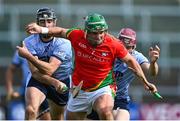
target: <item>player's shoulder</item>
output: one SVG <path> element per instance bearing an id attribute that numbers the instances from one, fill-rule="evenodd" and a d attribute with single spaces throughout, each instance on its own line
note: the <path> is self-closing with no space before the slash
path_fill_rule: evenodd
<path id="1" fill-rule="evenodd" d="M 80 36 L 84 34 L 84 30 L 82 28 L 74 27 L 75 28 L 71 28 L 66 32 L 66 36 L 69 37 L 69 35 L 72 35 L 73 37 L 76 36 Z"/>
<path id="2" fill-rule="evenodd" d="M 132 53 L 133 56 L 137 58 L 141 58 L 146 56 L 142 55 L 144 54 L 136 50 L 135 49 Z"/>
<path id="3" fill-rule="evenodd" d="M 33 34 L 29 36 L 24 39 L 25 42 L 28 43 L 34 41 L 36 41 L 38 37 L 38 35 L 37 34 Z"/>
<path id="4" fill-rule="evenodd" d="M 106 37 L 106 42 L 110 45 L 116 48 L 116 47 L 120 46 L 119 47 L 123 45 L 121 41 L 118 40 L 120 39 L 118 39 L 112 35 L 111 34 L 107 34 Z"/>
<path id="5" fill-rule="evenodd" d="M 119 43 L 119 40 L 114 36 L 108 33 L 106 35 L 106 39 L 107 41 L 117 44 L 115 43 Z"/>
<path id="6" fill-rule="evenodd" d="M 136 50 L 134 50 L 132 54 L 135 55 L 144 55 L 142 53 Z"/>
<path id="7" fill-rule="evenodd" d="M 78 27 L 76 27 L 68 29 L 67 34 L 71 33 L 72 32 L 78 32 L 82 31 L 82 29 Z"/>
<path id="8" fill-rule="evenodd" d="M 55 40 L 54 42 L 58 45 L 67 44 L 67 45 L 71 45 L 71 42 L 67 39 L 63 38 L 59 38 L 55 37 L 54 41 Z"/>

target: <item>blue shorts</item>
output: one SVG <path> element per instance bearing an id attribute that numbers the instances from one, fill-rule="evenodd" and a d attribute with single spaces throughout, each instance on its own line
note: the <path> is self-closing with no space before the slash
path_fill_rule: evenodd
<path id="1" fill-rule="evenodd" d="M 47 99 L 45 99 L 41 104 L 39 109 L 40 111 L 41 112 L 46 110 L 50 107 L 49 106 Z"/>
<path id="2" fill-rule="evenodd" d="M 117 108 L 122 109 L 128 110 L 128 112 L 130 108 L 129 107 L 129 103 L 131 102 L 126 99 L 119 99 L 115 98 L 114 108 L 112 109 L 116 110 Z M 92 112 L 86 116 L 88 117 L 86 118 L 93 120 L 100 120 L 98 115 L 96 111 L 92 110 Z"/>
<path id="3" fill-rule="evenodd" d="M 40 83 L 40 82 L 36 80 L 32 77 L 30 78 L 32 79 L 30 79 L 28 84 L 27 87 L 35 87 L 45 94 L 47 96 L 45 97 L 51 100 L 58 105 L 62 106 L 66 105 L 68 101 L 69 93 L 68 91 L 62 94 L 58 93 L 55 88 L 55 87 Z M 66 78 L 68 79 L 63 80 L 63 83 L 65 83 L 67 87 L 70 87 L 70 78 Z"/>
<path id="4" fill-rule="evenodd" d="M 114 108 L 112 109 L 116 110 L 117 108 L 122 109 L 124 109 L 128 111 L 130 110 L 129 103 L 130 105 L 130 101 L 126 99 L 119 99 L 115 98 Z"/>

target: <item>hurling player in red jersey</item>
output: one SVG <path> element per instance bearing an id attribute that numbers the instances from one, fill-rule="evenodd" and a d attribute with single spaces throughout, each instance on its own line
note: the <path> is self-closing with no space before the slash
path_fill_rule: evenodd
<path id="1" fill-rule="evenodd" d="M 85 19 L 85 24 L 84 29 L 73 28 L 69 29 L 58 27 L 52 27 L 50 28 L 42 27 L 33 22 L 26 27 L 26 31 L 31 34 L 35 34 L 40 33 L 46 34 L 58 37 L 63 37 L 69 39 L 74 49 L 75 57 L 75 66 L 72 79 L 73 86 L 77 86 L 80 82 L 84 82 L 83 83 L 82 87 L 76 98 L 70 97 L 67 108 L 66 117 L 67 119 L 72 120 L 76 119 L 80 120 L 85 118 L 87 114 L 91 112 L 92 108 L 97 112 L 101 120 L 113 120 L 113 116 L 112 111 L 114 103 L 111 89 L 109 85 L 113 83 L 112 70 L 113 65 L 115 58 L 119 58 L 124 61 L 127 65 L 135 70 L 148 90 L 152 92 L 156 92 L 157 91 L 156 87 L 152 84 L 148 82 L 140 66 L 132 56 L 128 52 L 122 43 L 121 43 L 111 35 L 107 33 L 108 26 L 103 16 L 99 14 L 93 13 L 95 14 L 89 14 Z"/>

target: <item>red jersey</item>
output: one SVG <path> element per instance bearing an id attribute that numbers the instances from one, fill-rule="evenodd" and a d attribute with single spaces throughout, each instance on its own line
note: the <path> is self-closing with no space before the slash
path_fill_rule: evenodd
<path id="1" fill-rule="evenodd" d="M 103 43 L 95 47 L 91 46 L 88 41 L 85 37 L 85 33 L 83 30 L 77 29 L 72 29 L 67 32 L 67 37 L 71 42 L 72 45 L 74 49 L 75 57 L 75 63 L 74 72 L 72 76 L 73 83 L 76 87 L 82 80 L 83 82 L 82 90 L 88 91 L 92 91 L 105 86 L 109 85 L 113 82 L 112 69 L 115 58 L 122 58 L 126 56 L 128 52 L 122 43 L 121 43 L 113 37 L 107 34 L 105 36 Z"/>

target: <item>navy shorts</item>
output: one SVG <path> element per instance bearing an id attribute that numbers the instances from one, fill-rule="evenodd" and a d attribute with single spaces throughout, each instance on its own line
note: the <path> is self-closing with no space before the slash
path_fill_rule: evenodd
<path id="1" fill-rule="evenodd" d="M 114 108 L 112 109 L 116 110 L 117 108 L 124 109 L 129 111 L 129 103 L 131 102 L 126 99 L 117 99 L 115 98 Z M 98 115 L 96 111 L 94 111 L 93 109 L 91 113 L 87 115 L 87 118 L 93 120 L 100 120 Z"/>
<path id="2" fill-rule="evenodd" d="M 40 83 L 40 82 L 36 80 L 32 77 L 30 78 L 32 79 L 30 79 L 28 84 L 27 87 L 35 87 L 45 94 L 47 96 L 45 97 L 51 100 L 58 105 L 62 106 L 66 105 L 68 101 L 69 93 L 68 91 L 62 94 L 58 93 L 55 88 L 55 87 Z M 63 83 L 65 83 L 67 87 L 70 87 L 70 78 L 66 78 L 68 79 L 63 80 Z"/>
<path id="3" fill-rule="evenodd" d="M 115 98 L 114 109 L 115 111 L 118 107 L 120 109 L 124 109 L 128 111 L 130 110 L 129 103 L 130 105 L 130 101 L 126 99 L 119 99 Z"/>
<path id="4" fill-rule="evenodd" d="M 45 99 L 41 104 L 39 109 L 40 111 L 41 112 L 46 110 L 50 107 L 49 106 L 47 99 Z"/>

